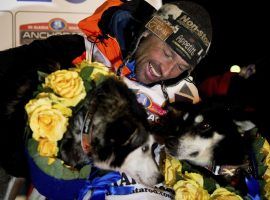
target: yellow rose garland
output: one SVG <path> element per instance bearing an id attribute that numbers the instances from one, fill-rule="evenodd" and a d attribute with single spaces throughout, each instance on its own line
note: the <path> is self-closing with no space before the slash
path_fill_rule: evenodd
<path id="1" fill-rule="evenodd" d="M 264 187 L 265 195 L 266 198 L 269 199 L 270 199 L 270 146 L 267 140 L 265 140 L 262 148 L 261 152 L 266 156 L 264 162 L 267 167 L 267 168 L 263 177 L 265 179 L 266 183 Z"/>
<path id="2" fill-rule="evenodd" d="M 58 70 L 44 77 L 44 83 L 42 83 L 37 95 L 24 106 L 28 117 L 29 135 L 31 135 L 28 141 L 28 152 L 39 168 L 43 170 L 46 173 L 57 178 L 61 175 L 61 179 L 87 178 L 89 171 L 89 166 L 86 166 L 79 171 L 72 169 L 56 157 L 59 151 L 58 143 L 63 137 L 68 127 L 68 122 L 78 104 L 86 98 L 86 93 L 95 85 L 97 85 L 101 82 L 109 75 L 113 75 L 106 66 L 99 63 L 89 63 L 88 61 L 84 61 L 75 68 L 71 68 L 67 70 Z"/>
<path id="3" fill-rule="evenodd" d="M 163 168 L 165 180 L 165 184 L 169 187 L 173 188 L 175 192 L 175 200 L 198 199 L 223 200 L 235 200 L 250 199 L 250 197 L 242 197 L 235 193 L 230 191 L 226 188 L 219 187 L 218 183 L 214 182 L 214 190 L 211 189 L 209 194 L 207 187 L 203 184 L 206 178 L 202 175 L 198 173 L 190 173 L 188 169 L 183 166 L 184 163 L 166 154 L 166 158 L 164 159 L 162 168 Z M 261 174 L 260 182 L 265 182 L 261 185 L 263 192 L 261 195 L 270 200 L 270 146 L 266 139 L 265 139 L 260 136 L 256 136 L 253 144 L 255 152 L 259 168 L 259 172 L 259 176 Z"/>

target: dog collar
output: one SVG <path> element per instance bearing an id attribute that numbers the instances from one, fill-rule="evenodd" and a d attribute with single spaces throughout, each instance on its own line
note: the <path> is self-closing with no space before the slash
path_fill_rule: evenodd
<path id="1" fill-rule="evenodd" d="M 248 161 L 240 165 L 216 165 L 214 160 L 210 165 L 205 168 L 207 169 L 213 173 L 215 175 L 221 175 L 230 177 L 234 176 L 237 172 L 237 170 L 242 169 L 248 172 L 250 172 L 252 171 L 252 167 L 251 167 L 249 162 Z"/>
<path id="2" fill-rule="evenodd" d="M 88 154 L 91 154 L 92 149 L 91 148 L 91 142 L 93 138 L 93 127 L 92 122 L 93 116 L 94 114 L 89 111 L 88 110 L 84 118 L 83 124 L 81 128 L 81 145 L 83 149 L 84 152 Z"/>

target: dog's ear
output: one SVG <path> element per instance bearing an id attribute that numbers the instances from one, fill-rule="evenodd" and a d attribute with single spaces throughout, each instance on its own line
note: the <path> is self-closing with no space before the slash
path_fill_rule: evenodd
<path id="1" fill-rule="evenodd" d="M 123 115 L 125 116 L 120 117 L 107 125 L 106 138 L 112 145 L 119 146 L 125 145 L 133 143 L 135 144 L 140 143 L 146 141 L 147 132 L 143 125 L 132 118 L 128 115 Z"/>
<path id="2" fill-rule="evenodd" d="M 244 133 L 251 130 L 257 126 L 252 122 L 248 120 L 240 121 L 238 121 L 234 120 L 234 122 L 236 125 L 239 132 L 240 133 Z"/>

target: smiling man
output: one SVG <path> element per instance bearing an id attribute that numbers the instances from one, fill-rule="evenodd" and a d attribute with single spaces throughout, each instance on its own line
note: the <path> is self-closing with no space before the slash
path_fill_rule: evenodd
<path id="1" fill-rule="evenodd" d="M 102 63 L 119 75 L 129 78 L 133 84 L 137 86 L 137 82 L 142 83 L 143 88 L 154 93 L 151 102 L 148 95 L 141 95 L 146 105 L 156 109 L 155 115 L 167 113 L 159 107 L 163 104 L 163 98 L 167 100 L 186 100 L 194 103 L 198 96 L 198 92 L 193 92 L 192 88 L 196 88 L 190 81 L 183 80 L 194 68 L 207 53 L 211 44 L 212 30 L 209 14 L 200 5 L 187 1 L 170 2 L 161 6 L 161 0 L 107 0 L 89 17 L 79 22 L 78 26 L 82 31 L 84 35 L 61 35 L 53 36 L 43 40 L 36 40 L 29 44 L 6 50 L 0 52 L 0 89 L 2 93 L 0 100 L 0 124 L 2 136 L 0 140 L 0 165 L 10 174 L 17 177 L 24 177 L 28 175 L 27 160 L 25 156 L 24 141 L 25 120 L 24 106 L 32 97 L 38 83 L 37 71 L 48 73 L 60 69 L 68 68 L 86 60 L 92 62 L 96 61 Z M 156 97 L 162 98 L 157 107 Z M 155 117 L 151 115 L 148 119 L 155 121 Z M 136 199 L 151 199 L 151 198 L 142 197 Z M 168 1 L 163 0 L 163 4 Z"/>
<path id="2" fill-rule="evenodd" d="M 199 5 L 191 2 L 178 1 L 165 4 L 146 22 L 143 30 L 136 43 L 135 49 L 129 56 L 126 65 L 131 73 L 130 77 L 142 83 L 147 85 L 155 83 L 161 83 L 167 80 L 174 79 L 178 81 L 187 76 L 207 53 L 211 44 L 212 34 L 212 30 L 210 18 L 206 10 Z"/>
<path id="3" fill-rule="evenodd" d="M 141 44 L 138 49 L 135 55 L 136 65 L 135 69 L 138 81 L 145 84 L 149 84 L 163 80 L 168 79 L 175 78 L 185 71 L 189 70 L 191 67 L 183 58 L 170 48 L 170 46 L 159 39 L 159 38 L 152 34 L 150 34 Z"/>
<path id="4" fill-rule="evenodd" d="M 161 6 L 161 0 L 134 0 L 130 1 L 120 0 L 107 0 L 89 17 L 79 22 L 78 26 L 82 31 L 84 35 L 63 35 L 53 36 L 43 40 L 37 40 L 29 44 L 6 50 L 0 52 L 0 88 L 2 95 L 0 102 L 0 116 L 1 132 L 5 133 L 0 140 L 0 146 L 3 147 L 0 152 L 0 164 L 13 176 L 26 176 L 27 167 L 24 153 L 23 132 L 25 124 L 24 117 L 24 105 L 30 98 L 38 83 L 37 70 L 47 73 L 54 71 L 60 68 L 69 68 L 85 59 L 102 63 L 118 74 L 143 84 L 152 89 L 151 85 L 158 85 L 158 93 L 162 95 L 159 83 L 167 86 L 174 82 L 181 85 L 172 90 L 168 87 L 169 98 L 176 99 L 175 93 L 187 91 L 185 87 L 182 91 L 181 80 L 188 75 L 207 53 L 211 42 L 212 32 L 210 18 L 207 12 L 200 5 L 187 1 L 170 2 Z M 12 148 L 5 148 L 6 143 L 13 144 Z M 190 93 L 191 98 L 195 97 Z"/>

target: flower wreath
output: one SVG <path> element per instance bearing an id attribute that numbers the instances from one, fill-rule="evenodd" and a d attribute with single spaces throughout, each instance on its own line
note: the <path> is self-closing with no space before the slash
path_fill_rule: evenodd
<path id="1" fill-rule="evenodd" d="M 254 155 L 253 161 L 252 161 L 255 166 L 257 176 L 256 180 L 252 175 L 245 177 L 245 181 L 248 191 L 243 192 L 236 189 L 233 184 L 229 184 L 225 187 L 221 187 L 214 179 L 206 175 L 199 171 L 192 168 L 192 166 L 185 162 L 182 162 L 167 155 L 163 162 L 163 169 L 165 176 L 165 184 L 168 186 L 173 188 L 175 192 L 175 199 L 178 200 L 194 199 L 209 200 L 207 199 L 214 200 L 239 200 L 246 199 L 251 200 L 270 199 L 270 146 L 267 140 L 261 136 L 257 134 L 257 130 L 254 128 L 252 135 L 254 138 L 252 148 Z"/>
<path id="2" fill-rule="evenodd" d="M 38 86 L 38 91 L 34 94 L 35 97 L 28 102 L 25 107 L 28 119 L 28 126 L 26 127 L 27 139 L 26 149 L 28 155 L 32 181 L 34 185 L 41 194 L 51 199 L 72 199 L 83 198 L 87 191 L 92 190 L 89 186 L 89 177 L 92 168 L 91 165 L 86 165 L 79 170 L 66 165 L 62 160 L 57 157 L 60 148 L 59 143 L 67 129 L 70 117 L 79 110 L 87 93 L 94 87 L 98 85 L 108 77 L 113 74 L 107 67 L 99 63 L 91 63 L 84 61 L 75 67 L 67 70 L 58 70 L 49 75 L 39 72 L 39 76 L 42 84 Z M 236 199 L 258 199 L 263 198 L 270 199 L 270 145 L 263 137 L 256 135 L 254 138 L 253 149 L 255 156 L 254 160 L 257 163 L 258 179 L 251 181 L 251 187 L 256 187 L 258 184 L 261 190 L 254 193 L 250 192 L 244 197 L 241 192 L 236 190 L 231 186 L 223 188 L 214 180 L 197 171 L 192 169 L 186 162 L 181 162 L 167 155 L 163 162 L 162 166 L 165 177 L 165 184 L 175 190 L 175 199 Z M 104 176 L 105 182 L 109 180 L 117 181 L 108 175 Z"/>
<path id="3" fill-rule="evenodd" d="M 89 176 L 92 168 L 90 164 L 83 167 L 79 170 L 66 165 L 57 155 L 61 147 L 59 144 L 68 127 L 70 117 L 79 110 L 88 92 L 106 79 L 106 77 L 113 75 L 109 68 L 97 62 L 91 63 L 84 61 L 74 68 L 59 70 L 49 74 L 38 72 L 41 83 L 34 95 L 34 98 L 29 101 L 25 106 L 28 119 L 28 123 L 26 129 L 26 136 L 27 138 L 26 147 L 29 163 L 32 182 L 35 188 L 43 195 L 51 199 L 76 199 L 83 188 L 89 180 Z"/>

